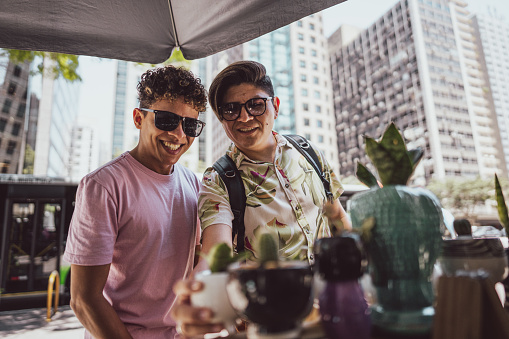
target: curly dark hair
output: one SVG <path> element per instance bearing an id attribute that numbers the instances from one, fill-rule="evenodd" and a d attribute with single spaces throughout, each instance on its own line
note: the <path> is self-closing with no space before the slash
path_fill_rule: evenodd
<path id="1" fill-rule="evenodd" d="M 158 100 L 168 100 L 173 101 L 178 98 L 182 98 L 186 104 L 189 104 L 200 113 L 206 111 L 207 97 L 206 91 L 199 78 L 195 77 L 193 73 L 181 67 L 176 67 L 169 65 L 167 66 L 149 70 L 142 74 L 141 79 L 137 86 L 138 96 L 140 103 L 140 107 L 147 108 Z"/>
<path id="2" fill-rule="evenodd" d="M 260 63 L 253 61 L 239 61 L 231 64 L 216 75 L 209 89 L 209 101 L 212 108 L 219 120 L 223 120 L 218 111 L 222 104 L 226 93 L 230 87 L 242 84 L 244 83 L 251 84 L 264 90 L 270 96 L 274 96 L 274 92 L 273 85 L 270 78 L 266 73 L 266 68 Z"/>

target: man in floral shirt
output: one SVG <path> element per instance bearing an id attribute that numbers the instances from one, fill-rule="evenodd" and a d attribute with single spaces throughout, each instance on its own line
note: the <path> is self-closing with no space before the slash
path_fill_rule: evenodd
<path id="1" fill-rule="evenodd" d="M 276 228 L 280 241 L 280 255 L 287 258 L 312 260 L 312 245 L 317 237 L 331 236 L 330 222 L 336 222 L 346 228 L 351 228 L 350 222 L 338 199 L 343 189 L 336 175 L 319 150 L 314 147 L 322 166 L 326 178 L 331 184 L 332 202 L 327 201 L 322 183 L 317 173 L 304 157 L 284 137 L 273 131 L 274 122 L 278 115 L 280 100 L 274 94 L 273 86 L 263 65 L 252 61 L 239 61 L 228 66 L 216 76 L 209 90 L 209 102 L 229 138 L 233 142 L 227 152 L 241 173 L 247 199 L 244 221 L 246 249 L 252 250 L 252 245 L 257 229 L 264 227 Z M 232 244 L 232 227 L 233 215 L 225 185 L 217 172 L 210 167 L 204 174 L 199 200 L 199 212 L 202 230 L 202 252 L 206 253 L 216 244 L 222 242 Z M 185 302 L 192 289 L 196 289 L 196 282 L 183 282 L 175 287 L 182 301 L 181 307 L 175 309 L 175 316 L 186 336 L 214 330 L 207 328 L 207 322 L 198 315 L 206 310 L 192 307 Z M 201 259 L 195 268 L 195 272 L 209 268 L 205 260 Z"/>

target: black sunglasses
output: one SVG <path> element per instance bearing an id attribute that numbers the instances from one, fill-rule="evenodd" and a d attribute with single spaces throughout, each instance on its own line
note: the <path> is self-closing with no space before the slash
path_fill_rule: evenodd
<path id="1" fill-rule="evenodd" d="M 172 131 L 176 129 L 182 120 L 183 131 L 186 135 L 190 137 L 198 137 L 201 133 L 205 124 L 204 122 L 193 118 L 185 117 L 180 116 L 172 112 L 160 110 L 156 110 L 145 108 L 139 108 L 139 110 L 150 112 L 153 112 L 155 115 L 155 127 L 161 130 L 168 131 Z"/>
<path id="2" fill-rule="evenodd" d="M 269 97 L 265 98 L 253 98 L 247 101 L 243 104 L 236 102 L 227 103 L 219 107 L 219 112 L 223 119 L 229 121 L 233 121 L 237 119 L 240 115 L 242 107 L 245 107 L 247 113 L 252 116 L 259 116 L 264 114 L 266 110 L 266 104 L 267 100 L 273 99 L 273 97 Z"/>

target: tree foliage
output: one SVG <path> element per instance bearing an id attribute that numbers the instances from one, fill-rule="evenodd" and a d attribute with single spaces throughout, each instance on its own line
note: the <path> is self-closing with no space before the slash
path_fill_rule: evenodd
<path id="1" fill-rule="evenodd" d="M 35 152 L 29 144 L 26 144 L 25 149 L 24 163 L 23 174 L 33 174 L 33 169 L 35 156 Z"/>
<path id="2" fill-rule="evenodd" d="M 448 178 L 444 180 L 432 180 L 426 188 L 431 191 L 439 198 L 443 207 L 450 210 L 454 214 L 461 214 L 467 218 L 475 217 L 475 210 L 476 206 L 480 206 L 485 204 L 486 200 L 495 200 L 495 187 L 493 179 L 484 179 L 478 178 L 472 179 Z M 508 183 L 506 179 L 503 184 L 507 187 Z"/>
<path id="3" fill-rule="evenodd" d="M 33 51 L 6 49 L 0 53 L 7 56 L 11 62 L 18 64 L 24 63 L 25 61 L 32 62 L 38 57 L 40 58 L 41 62 L 37 64 L 35 68 L 37 69 L 36 73 L 43 74 L 47 74 L 54 77 L 55 79 L 61 76 L 69 82 L 81 81 L 81 78 L 77 71 L 79 66 L 79 61 L 77 55 L 64 54 L 51 52 Z M 49 60 L 53 61 L 50 67 L 44 65 L 44 60 Z"/>

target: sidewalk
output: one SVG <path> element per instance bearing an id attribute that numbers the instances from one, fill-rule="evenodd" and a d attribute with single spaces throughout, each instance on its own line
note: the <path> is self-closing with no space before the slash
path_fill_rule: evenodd
<path id="1" fill-rule="evenodd" d="M 50 322 L 46 322 L 46 309 L 44 308 L 0 312 L 0 337 L 14 339 L 38 339 L 42 338 L 69 339 L 82 339 L 84 336 L 84 329 L 68 305 L 59 307 L 58 311 L 52 318 Z"/>

